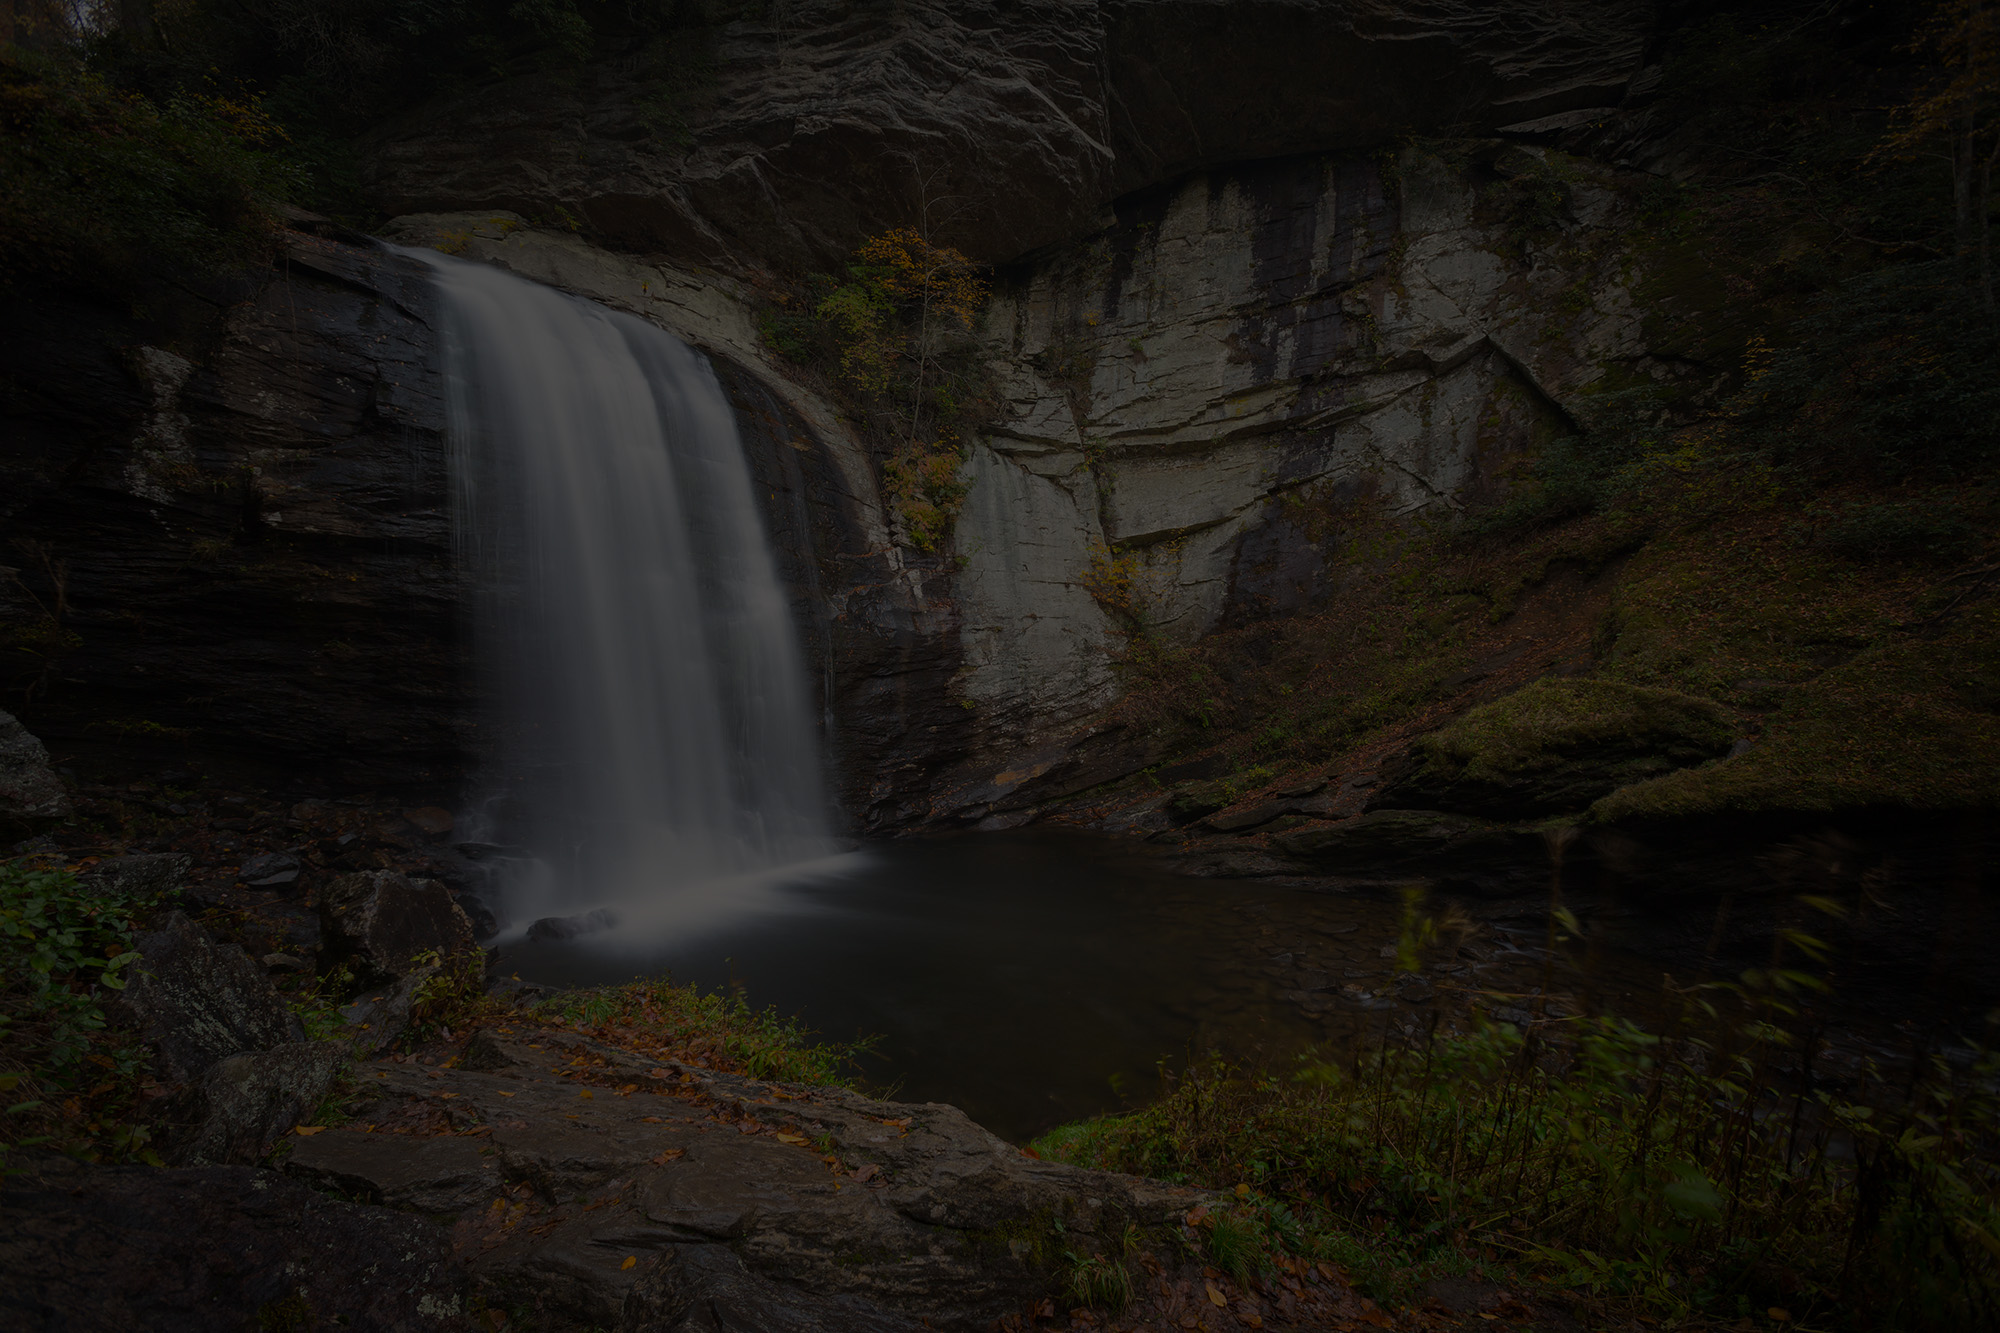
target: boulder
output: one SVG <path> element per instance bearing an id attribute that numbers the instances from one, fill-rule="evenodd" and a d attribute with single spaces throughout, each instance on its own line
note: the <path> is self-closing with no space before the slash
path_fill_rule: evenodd
<path id="1" fill-rule="evenodd" d="M 253 1164 L 263 1158 L 277 1139 L 313 1114 L 351 1053 L 347 1043 L 336 1041 L 305 1041 L 234 1055 L 217 1062 L 204 1079 L 196 1102 L 198 1117 L 176 1149 L 178 1161 L 191 1165 Z"/>
<path id="2" fill-rule="evenodd" d="M 1734 715 L 1719 703 L 1674 691 L 1601 680 L 1542 679 L 1511 695 L 1468 712 L 1443 729 L 1420 738 L 1400 760 L 1384 769 L 1382 785 L 1368 806 L 1372 810 L 1435 810 L 1499 819 L 1527 819 L 1582 811 L 1615 789 L 1727 755 L 1741 727 Z"/>
<path id="3" fill-rule="evenodd" d="M 306 1035 L 299 1021 L 275 991 L 262 968 L 239 947 L 221 943 L 180 912 L 170 912 L 136 941 L 141 961 L 118 1002 L 156 1052 L 159 1072 L 170 1082 L 191 1083 L 203 1078 L 218 1062 L 236 1054 L 303 1042 Z"/>
<path id="4" fill-rule="evenodd" d="M 66 790 L 50 766 L 47 752 L 40 740 L 26 730 L 11 714 L 0 712 L 0 839 L 24 838 L 73 813 Z"/>
<path id="5" fill-rule="evenodd" d="M 565 917 L 549 917 L 536 920 L 529 927 L 525 935 L 528 940 L 539 942 L 567 940 L 612 929 L 619 923 L 616 914 L 605 908 L 598 909 Z"/>
<path id="6" fill-rule="evenodd" d="M 192 865 L 191 856 L 179 853 L 150 853 L 104 859 L 78 877 L 79 887 L 90 893 L 145 900 L 163 897 L 179 889 L 184 882 Z"/>
<path id="7" fill-rule="evenodd" d="M 625 1297 L 618 1333 L 858 1333 L 916 1333 L 928 1326 L 858 1298 L 819 1295 L 752 1274 L 732 1251 L 721 1245 L 674 1245 L 649 1267 Z"/>
<path id="8" fill-rule="evenodd" d="M 419 1218 L 382 1208 L 337 1201 L 275 1173 L 243 1167 L 157 1168 L 138 1166 L 88 1166 L 58 1157 L 26 1162 L 0 1182 L 0 1327 L 42 1329 L 144 1329 L 156 1333 L 207 1333 L 220 1329 L 369 1329 L 411 1333 L 449 1333 L 471 1329 L 446 1233 Z"/>
<path id="9" fill-rule="evenodd" d="M 413 878 L 392 870 L 341 875 L 323 891 L 320 901 L 324 949 L 332 960 L 353 959 L 365 980 L 388 981 L 410 974 L 419 957 L 432 952 L 445 956 L 473 948 L 474 928 L 440 881 Z"/>

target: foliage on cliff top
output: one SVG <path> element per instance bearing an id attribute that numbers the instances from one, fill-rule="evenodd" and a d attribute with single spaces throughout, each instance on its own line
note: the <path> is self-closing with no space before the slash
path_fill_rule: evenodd
<path id="1" fill-rule="evenodd" d="M 283 135 L 255 101 L 214 93 L 179 93 L 161 103 L 118 88 L 73 58 L 0 50 L 0 257 L 0 290 L 50 278 L 107 295 L 129 295 L 134 287 L 163 279 L 184 280 L 258 255 L 271 227 L 270 202 L 287 194 L 293 177 L 276 157 Z"/>

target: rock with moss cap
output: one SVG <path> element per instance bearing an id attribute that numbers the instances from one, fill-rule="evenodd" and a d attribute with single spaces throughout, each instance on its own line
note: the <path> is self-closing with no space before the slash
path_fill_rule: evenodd
<path id="1" fill-rule="evenodd" d="M 1505 820 L 1529 819 L 1581 811 L 1614 790 L 1727 755 L 1739 729 L 1734 716 L 1719 703 L 1674 691 L 1601 680 L 1544 679 L 1504 698 L 1472 710 L 1445 727 L 1418 739 L 1400 760 L 1390 765 L 1370 809 L 1447 811 Z"/>

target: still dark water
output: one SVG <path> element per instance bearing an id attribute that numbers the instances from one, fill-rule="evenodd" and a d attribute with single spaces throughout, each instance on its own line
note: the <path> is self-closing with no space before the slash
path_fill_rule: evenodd
<path id="1" fill-rule="evenodd" d="M 1413 1027 L 1449 1004 L 1454 985 L 1529 985 L 1539 974 L 1532 936 L 1487 923 L 1416 976 L 1398 970 L 1393 956 L 1404 908 L 1381 894 L 1337 894 L 1298 885 L 1191 879 L 1170 874 L 1123 844 L 1085 837 L 983 835 L 871 845 L 820 879 L 771 891 L 735 916 L 643 949 L 601 938 L 505 947 L 502 967 L 531 981 L 569 987 L 664 974 L 708 988 L 739 987 L 752 1004 L 794 1014 L 827 1038 L 879 1037 L 864 1075 L 902 1100 L 952 1102 L 997 1133 L 1018 1141 L 1070 1120 L 1150 1101 L 1161 1089 L 1161 1072 L 1210 1049 L 1254 1063 L 1286 1062 L 1309 1048 L 1333 1053 Z"/>
<path id="2" fill-rule="evenodd" d="M 1428 896 L 1412 909 L 1436 929 L 1412 971 L 1396 958 L 1408 908 L 1392 888 L 1341 888 L 1323 881 L 1194 879 L 1170 873 L 1134 844 L 1089 836 L 1024 833 L 882 843 L 842 858 L 813 880 L 730 893 L 671 928 L 658 922 L 571 941 L 503 945 L 502 968 L 528 980 L 566 988 L 665 975 L 709 989 L 738 988 L 751 1004 L 796 1016 L 828 1039 L 878 1038 L 861 1071 L 871 1087 L 907 1101 L 950 1101 L 1001 1136 L 1021 1142 L 1061 1123 L 1153 1101 L 1164 1076 L 1211 1050 L 1252 1066 L 1281 1067 L 1310 1051 L 1341 1060 L 1362 1044 L 1419 1040 L 1433 1024 L 1446 1031 L 1470 1025 L 1472 1008 L 1516 1024 L 1610 1011 L 1662 1032 L 1691 1012 L 1662 985 L 1734 979 L 1747 962 L 1706 959 L 1672 940 L 1709 931 L 1707 910 L 1678 901 L 1669 915 L 1638 916 L 1607 902 L 1577 903 L 1586 936 L 1551 951 L 1547 900 L 1481 901 Z M 1875 1069 L 1954 1042 L 1954 1027 L 1989 1044 L 2000 1013 L 1985 1000 L 1938 1009 L 1911 976 L 1868 985 L 1821 1003 L 1814 1076 L 1860 1085 Z M 1750 965 L 1771 949 L 1751 941 Z"/>

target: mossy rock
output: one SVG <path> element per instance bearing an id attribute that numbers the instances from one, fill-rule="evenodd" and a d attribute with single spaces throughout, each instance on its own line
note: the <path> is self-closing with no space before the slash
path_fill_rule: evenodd
<path id="1" fill-rule="evenodd" d="M 1600 680 L 1542 679 L 1507 697 L 1468 712 L 1447 727 L 1416 740 L 1402 762 L 1393 766 L 1371 808 L 1450 811 L 1497 819 L 1527 819 L 1581 811 L 1615 790 L 1721 757 L 1728 752 L 1740 728 L 1730 711 L 1716 702 L 1666 689 L 1641 687 Z"/>

